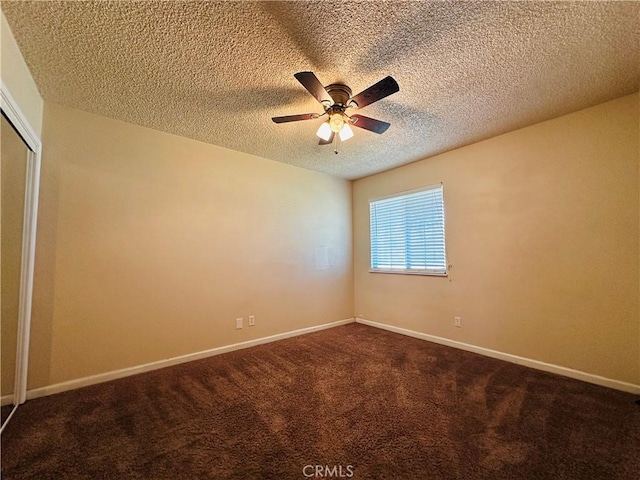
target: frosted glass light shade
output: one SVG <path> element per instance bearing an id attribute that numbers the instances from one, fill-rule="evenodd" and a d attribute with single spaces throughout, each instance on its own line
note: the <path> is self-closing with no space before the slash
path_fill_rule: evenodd
<path id="1" fill-rule="evenodd" d="M 340 138 L 341 142 L 349 139 L 354 135 L 353 131 L 349 125 L 345 123 L 342 129 L 339 133 Z"/>
<path id="2" fill-rule="evenodd" d="M 316 133 L 318 137 L 325 141 L 328 141 L 333 133 L 331 128 L 328 122 L 323 122 L 320 126 Z"/>

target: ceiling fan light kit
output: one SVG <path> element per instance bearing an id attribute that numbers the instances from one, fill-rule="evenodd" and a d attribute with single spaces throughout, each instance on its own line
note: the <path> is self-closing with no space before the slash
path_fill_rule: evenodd
<path id="1" fill-rule="evenodd" d="M 298 72 L 294 76 L 324 108 L 324 113 L 320 114 L 314 113 L 275 117 L 271 118 L 274 123 L 284 123 L 303 120 L 315 119 L 327 115 L 328 119 L 321 124 L 316 133 L 320 140 L 319 145 L 334 144 L 334 153 L 338 154 L 338 142 L 347 140 L 355 135 L 349 124 L 379 134 L 383 133 L 390 127 L 389 123 L 360 115 L 347 115 L 346 110 L 350 108 L 361 108 L 399 91 L 399 85 L 390 75 L 356 95 L 352 97 L 352 90 L 345 84 L 332 84 L 324 87 L 312 72 Z"/>

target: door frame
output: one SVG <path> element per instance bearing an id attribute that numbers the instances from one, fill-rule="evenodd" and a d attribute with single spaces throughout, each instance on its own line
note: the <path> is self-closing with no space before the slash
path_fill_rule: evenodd
<path id="1" fill-rule="evenodd" d="M 13 396 L 15 406 L 22 404 L 26 401 L 29 345 L 34 272 L 37 218 L 42 146 L 40 139 L 13 97 L 4 82 L 0 81 L 0 109 L 24 141 L 28 148 L 24 214 L 23 235 L 20 287 L 15 380 Z"/>

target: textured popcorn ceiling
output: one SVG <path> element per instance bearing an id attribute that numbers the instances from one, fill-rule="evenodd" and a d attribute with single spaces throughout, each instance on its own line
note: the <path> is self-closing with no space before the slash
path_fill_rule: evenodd
<path id="1" fill-rule="evenodd" d="M 632 2 L 221 2 L 100 1 L 92 2 L 2 2 L 2 8 L 44 99 L 69 106 L 229 148 L 351 179 L 365 176 L 637 91 L 640 83 L 640 3 Z M 320 106 L 293 77 L 294 73 L 311 69 L 325 85 L 343 81 L 356 93 L 390 74 L 400 84 L 400 92 L 357 112 L 392 123 L 383 136 L 354 128 L 355 137 L 342 145 L 338 156 L 327 146 L 319 146 L 315 133 L 321 119 L 276 125 L 269 119 L 274 116 L 323 111 Z"/>

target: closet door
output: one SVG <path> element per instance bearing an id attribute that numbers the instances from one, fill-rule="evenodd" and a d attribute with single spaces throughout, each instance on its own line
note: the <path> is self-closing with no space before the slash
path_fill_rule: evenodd
<path id="1" fill-rule="evenodd" d="M 25 207 L 25 198 L 27 179 L 27 167 L 29 150 L 18 133 L 3 115 L 1 119 L 0 134 L 0 282 L 0 310 L 1 314 L 0 331 L 0 393 L 2 420 L 3 424 L 18 403 L 15 398 L 15 393 L 19 330 L 21 282 L 23 258 Z"/>

